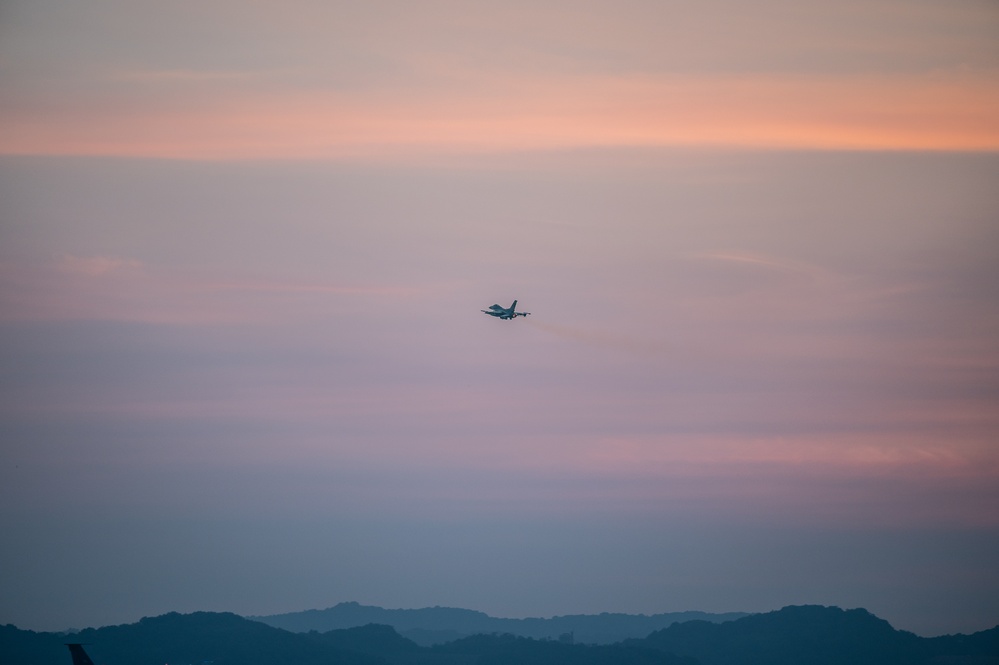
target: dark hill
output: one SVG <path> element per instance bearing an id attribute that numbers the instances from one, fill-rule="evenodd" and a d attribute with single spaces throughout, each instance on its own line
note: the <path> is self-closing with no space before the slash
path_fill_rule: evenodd
<path id="1" fill-rule="evenodd" d="M 173 613 L 153 618 L 145 618 L 134 624 L 88 629 L 69 636 L 53 633 L 36 633 L 9 627 L 2 634 L 3 639 L 0 643 L 0 662 L 4 665 L 70 665 L 71 661 L 64 642 L 83 642 L 87 651 L 97 665 L 200 665 L 204 663 L 221 665 L 384 665 L 384 661 L 375 657 L 351 652 L 257 622 L 250 621 L 233 614 L 199 612 L 185 615 Z"/>
<path id="2" fill-rule="evenodd" d="M 679 659 L 665 652 L 643 646 L 600 646 L 578 645 L 510 636 L 477 636 L 432 649 L 419 646 L 397 634 L 391 627 L 375 625 L 317 633 L 297 634 L 250 621 L 231 614 L 196 613 L 187 615 L 173 614 L 144 619 L 134 624 L 86 630 L 70 636 L 18 630 L 11 625 L 0 630 L 0 665 L 70 665 L 71 659 L 63 642 L 82 642 L 97 665 L 477 665 L 533 664 L 572 665 L 697 665 L 692 659 Z"/>
<path id="3" fill-rule="evenodd" d="M 654 633 L 644 640 L 634 640 L 629 643 L 653 646 L 668 652 L 696 657 L 705 665 L 798 665 L 802 663 L 813 665 L 888 665 L 999 664 L 999 652 L 994 650 L 995 638 L 990 631 L 973 635 L 930 639 L 894 629 L 890 624 L 862 609 L 844 610 L 834 607 L 810 606 L 790 606 L 778 611 L 746 617 L 729 623 L 715 624 L 698 621 L 678 624 Z"/>
<path id="4" fill-rule="evenodd" d="M 973 634 L 925 638 L 893 629 L 888 623 L 863 610 L 843 610 L 833 607 L 793 607 L 719 624 L 703 621 L 681 622 L 642 638 L 611 645 L 575 644 L 568 633 L 553 641 L 499 634 L 483 634 L 432 647 L 420 647 L 384 624 L 324 632 L 293 633 L 226 613 L 169 614 L 126 625 L 90 629 L 70 635 L 19 630 L 12 626 L 0 627 L 0 665 L 72 665 L 64 642 L 83 642 L 97 665 L 502 665 L 517 663 L 532 665 L 730 665 L 999 665 L 999 627 Z"/>
<path id="5" fill-rule="evenodd" d="M 506 634 L 502 635 L 478 635 L 430 648 L 430 653 L 436 656 L 458 656 L 456 660 L 439 662 L 470 663 L 494 665 L 698 665 L 696 659 L 679 657 L 672 654 L 641 646 L 572 644 L 547 640 L 538 640 Z"/>
<path id="6" fill-rule="evenodd" d="M 994 665 L 999 664 L 999 626 L 969 635 L 948 635 L 927 639 L 927 644 L 930 652 L 936 660 L 932 661 L 941 665 Z"/>
<path id="7" fill-rule="evenodd" d="M 370 624 L 365 626 L 347 629 L 334 630 L 323 633 L 311 633 L 310 637 L 318 642 L 332 647 L 336 649 L 378 656 L 391 660 L 403 656 L 412 656 L 424 651 L 416 643 L 399 635 L 392 627 L 378 624 Z"/>
<path id="8" fill-rule="evenodd" d="M 21 630 L 12 625 L 0 626 L 0 662 L 4 665 L 71 665 L 67 650 L 63 643 L 67 641 L 78 641 L 74 635 L 72 640 L 56 633 L 39 633 Z"/>

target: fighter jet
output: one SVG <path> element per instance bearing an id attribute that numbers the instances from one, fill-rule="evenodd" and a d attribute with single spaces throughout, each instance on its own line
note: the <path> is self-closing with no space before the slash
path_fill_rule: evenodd
<path id="1" fill-rule="evenodd" d="M 491 316 L 506 320 L 510 320 L 522 315 L 525 317 L 531 313 L 527 312 L 516 312 L 515 309 L 518 300 L 514 300 L 512 304 L 509 308 L 504 308 L 496 303 L 487 309 L 481 311 Z"/>

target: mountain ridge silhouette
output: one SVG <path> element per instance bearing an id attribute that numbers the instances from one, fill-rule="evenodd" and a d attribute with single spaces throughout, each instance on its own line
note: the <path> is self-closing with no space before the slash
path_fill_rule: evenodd
<path id="1" fill-rule="evenodd" d="M 999 665 L 999 627 L 971 634 L 927 638 L 893 628 L 889 623 L 862 609 L 814 606 L 791 606 L 722 623 L 699 620 L 678 622 L 645 636 L 607 645 L 574 643 L 571 633 L 555 639 L 541 639 L 498 633 L 478 634 L 431 647 L 421 646 L 399 634 L 393 627 L 376 624 L 321 632 L 295 633 L 230 613 L 197 612 L 189 614 L 170 613 L 128 624 L 88 629 L 74 633 L 43 633 L 19 629 L 12 625 L 0 626 L 0 662 L 4 665 L 72 665 L 65 642 L 83 643 L 97 665 L 743 665 Z"/>
<path id="2" fill-rule="evenodd" d="M 416 609 L 389 609 L 352 602 L 343 602 L 327 608 L 272 615 L 246 617 L 293 632 L 325 631 L 355 627 L 373 623 L 393 626 L 400 634 L 425 647 L 481 633 L 504 633 L 536 639 L 553 638 L 572 632 L 575 642 L 591 644 L 612 644 L 626 639 L 644 637 L 656 630 L 667 627 L 673 623 L 699 619 L 714 622 L 735 620 L 749 615 L 741 612 L 711 613 L 695 611 L 664 613 L 652 615 L 613 613 L 565 615 L 548 618 L 526 618 L 518 619 L 493 617 L 480 611 L 439 606 Z"/>
<path id="3" fill-rule="evenodd" d="M 886 621 L 863 609 L 844 609 L 816 605 L 786 606 L 778 611 L 751 615 L 732 622 L 715 624 L 699 621 L 679 623 L 653 633 L 643 640 L 630 640 L 626 642 L 654 646 L 667 652 L 694 656 L 704 665 L 838 665 L 843 662 L 858 665 L 907 665 L 930 664 L 993 665 L 999 663 L 999 626 L 970 635 L 951 635 L 927 638 L 894 628 Z"/>

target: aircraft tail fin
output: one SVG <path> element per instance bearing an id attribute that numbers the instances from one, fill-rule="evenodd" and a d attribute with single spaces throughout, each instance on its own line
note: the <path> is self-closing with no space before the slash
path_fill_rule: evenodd
<path id="1" fill-rule="evenodd" d="M 79 643 L 67 643 L 66 645 L 69 649 L 72 657 L 73 665 L 94 665 L 93 661 L 83 648 L 83 645 Z"/>
<path id="2" fill-rule="evenodd" d="M 512 312 L 515 312 L 515 309 L 518 301 L 516 300 L 514 300 L 510 308 L 511 313 Z"/>

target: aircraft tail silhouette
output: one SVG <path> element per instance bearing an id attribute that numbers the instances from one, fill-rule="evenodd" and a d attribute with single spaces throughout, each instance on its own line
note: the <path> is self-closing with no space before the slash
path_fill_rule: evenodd
<path id="1" fill-rule="evenodd" d="M 72 657 L 73 665 L 94 665 L 93 661 L 83 648 L 82 643 L 67 643 L 66 645 L 69 649 Z"/>

